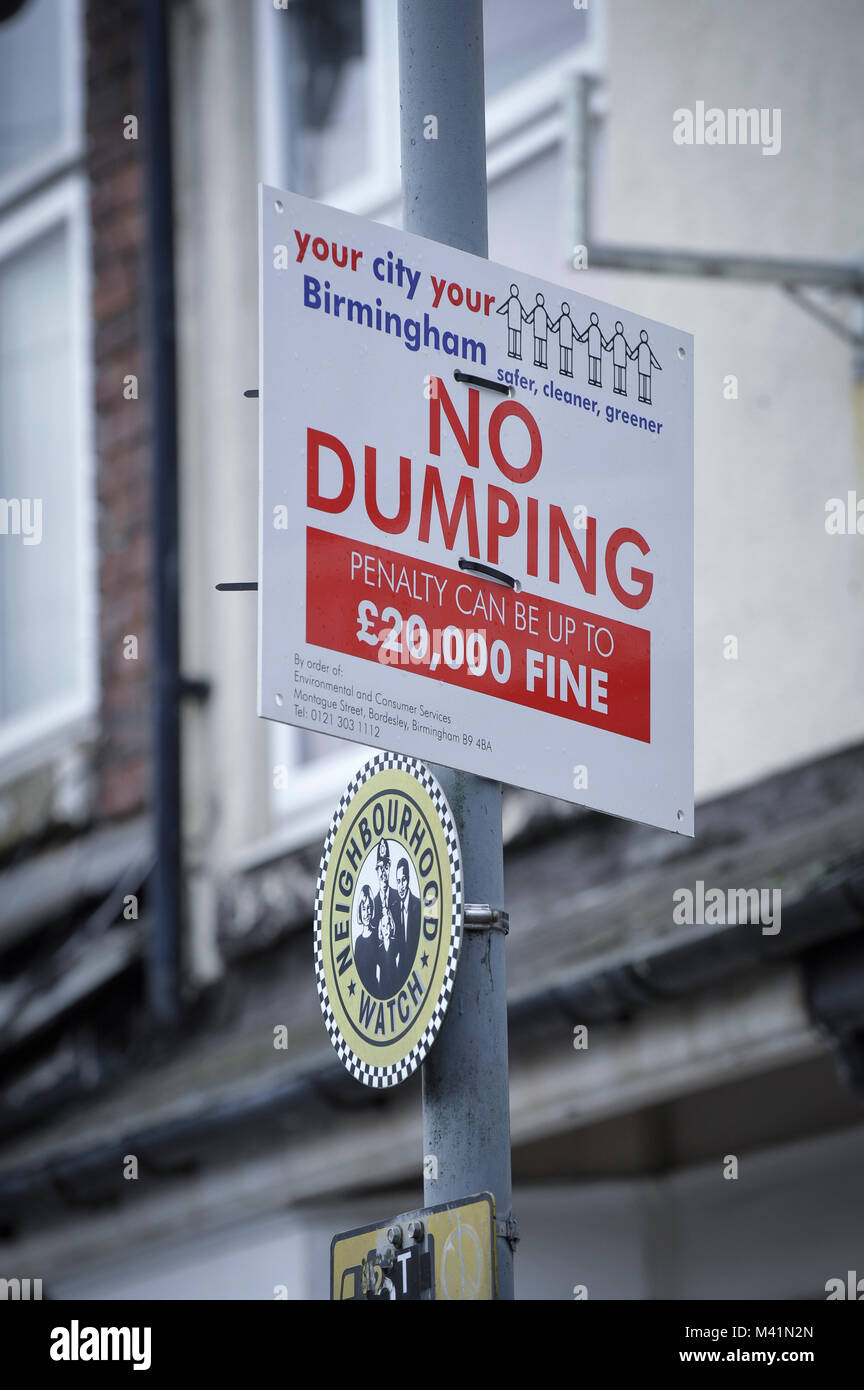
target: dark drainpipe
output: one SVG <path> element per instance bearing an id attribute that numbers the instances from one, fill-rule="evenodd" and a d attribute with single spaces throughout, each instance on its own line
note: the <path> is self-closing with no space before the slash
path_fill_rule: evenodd
<path id="1" fill-rule="evenodd" d="M 147 911 L 147 997 L 153 1015 L 162 1025 L 171 1026 L 178 1020 L 182 899 L 182 858 L 180 697 L 179 544 L 177 444 L 177 402 L 170 79 L 168 25 L 165 0 L 141 0 L 145 87 L 145 166 L 148 257 L 148 320 L 150 355 L 150 381 L 144 392 L 151 404 L 152 474 L 152 578 L 154 639 L 153 806 L 155 867 L 152 879 L 152 899 Z"/>

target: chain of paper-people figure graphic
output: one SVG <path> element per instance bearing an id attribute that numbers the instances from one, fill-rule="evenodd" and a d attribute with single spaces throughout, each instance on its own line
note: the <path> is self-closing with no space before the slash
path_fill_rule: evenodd
<path id="1" fill-rule="evenodd" d="M 507 316 L 509 358 L 521 361 L 523 324 L 530 324 L 533 335 L 534 353 L 534 366 L 548 369 L 548 342 L 550 334 L 557 334 L 559 347 L 559 371 L 562 376 L 573 377 L 574 348 L 576 343 L 586 343 L 587 349 L 588 385 L 602 387 L 603 352 L 611 353 L 613 372 L 613 394 L 627 395 L 627 361 L 636 361 L 638 380 L 638 401 L 651 405 L 652 370 L 663 370 L 650 345 L 647 330 L 641 330 L 638 342 L 632 345 L 627 342 L 622 323 L 616 320 L 614 331 L 608 339 L 604 335 L 596 312 L 592 312 L 588 323 L 580 333 L 573 321 L 569 304 L 562 302 L 560 315 L 554 319 L 546 308 L 544 294 L 537 292 L 533 307 L 528 310 L 522 305 L 517 285 L 511 284 L 509 297 L 495 312 Z"/>

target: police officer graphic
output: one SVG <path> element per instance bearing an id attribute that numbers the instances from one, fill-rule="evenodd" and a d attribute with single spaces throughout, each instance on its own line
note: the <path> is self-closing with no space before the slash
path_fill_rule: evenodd
<path id="1" fill-rule="evenodd" d="M 396 940 L 396 925 L 399 912 L 399 898 L 396 889 L 390 884 L 391 856 L 388 842 L 383 838 L 378 844 L 375 854 L 375 871 L 378 883 L 378 890 L 374 898 L 372 923 L 373 935 L 377 935 L 377 988 L 370 991 L 380 998 L 390 997 L 397 989 L 399 947 Z"/>
<path id="2" fill-rule="evenodd" d="M 396 864 L 396 889 L 398 900 L 398 911 L 396 921 L 396 941 L 398 952 L 397 990 L 403 985 L 408 976 L 410 966 L 416 955 L 420 938 L 421 924 L 421 905 L 419 896 L 411 890 L 412 871 L 409 859 L 403 855 Z"/>

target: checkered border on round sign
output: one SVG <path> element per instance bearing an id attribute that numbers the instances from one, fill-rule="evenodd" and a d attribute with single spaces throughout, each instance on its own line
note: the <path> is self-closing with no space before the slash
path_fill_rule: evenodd
<path id="1" fill-rule="evenodd" d="M 452 994 L 463 931 L 463 889 L 461 853 L 456 829 L 448 803 L 440 786 L 427 767 L 421 761 L 396 753 L 378 753 L 368 762 L 347 785 L 331 821 L 325 841 L 316 886 L 314 918 L 314 947 L 316 984 L 327 1033 L 340 1059 L 352 1075 L 365 1085 L 382 1089 L 404 1082 L 425 1059 L 439 1031 Z M 374 1066 L 359 1057 L 344 1039 L 334 1018 L 329 999 L 323 965 L 323 906 L 325 879 L 331 853 L 340 824 L 353 798 L 372 777 L 380 772 L 394 769 L 408 773 L 427 791 L 436 809 L 446 839 L 453 890 L 453 916 L 445 975 L 433 1013 L 420 1038 L 402 1059 L 384 1066 Z"/>

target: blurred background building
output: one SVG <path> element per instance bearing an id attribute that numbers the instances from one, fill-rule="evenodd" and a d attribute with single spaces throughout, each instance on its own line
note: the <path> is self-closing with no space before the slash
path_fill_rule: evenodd
<path id="1" fill-rule="evenodd" d="M 51 1298 L 325 1298 L 331 1234 L 422 1203 L 419 1081 L 373 1095 L 342 1071 L 321 1024 L 311 960 L 311 905 L 325 823 L 363 749 L 257 720 L 255 596 L 215 593 L 215 583 L 257 575 L 257 404 L 257 277 L 256 186 L 260 178 L 384 222 L 399 224 L 396 0 L 0 0 L 0 495 L 6 518 L 0 554 L 0 1277 L 41 1278 Z M 864 13 L 857 0 L 670 0 L 649 7 L 636 0 L 486 0 L 490 254 L 493 259 L 672 323 L 696 335 L 696 837 L 694 842 L 510 789 L 505 796 L 514 1204 L 522 1229 L 516 1296 L 564 1300 L 581 1284 L 591 1298 L 824 1298 L 826 1280 L 864 1269 L 864 638 L 864 536 L 826 530 L 829 499 L 864 498 L 858 294 L 812 294 L 819 319 L 776 286 L 593 269 L 572 269 L 580 91 L 588 91 L 591 234 L 604 242 L 850 262 L 864 253 L 864 116 L 859 89 Z M 782 148 L 675 144 L 673 112 L 697 104 L 782 111 Z M 705 887 L 782 889 L 782 927 L 675 924 L 673 893 Z M 153 496 L 171 498 L 175 433 L 179 511 L 180 662 L 153 622 L 175 573 L 170 504 L 152 525 Z M 165 78 L 174 159 L 162 158 L 145 97 Z M 163 757 L 173 709 L 180 709 L 182 801 Z M 173 853 L 156 855 L 155 822 L 169 833 Z M 165 10 L 169 63 L 162 67 L 158 17 Z M 173 225 L 173 255 L 157 232 Z"/>

